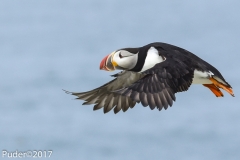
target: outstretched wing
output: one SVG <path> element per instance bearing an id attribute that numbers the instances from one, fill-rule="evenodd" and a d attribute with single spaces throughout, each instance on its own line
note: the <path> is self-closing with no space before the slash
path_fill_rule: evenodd
<path id="1" fill-rule="evenodd" d="M 178 57 L 167 58 L 164 62 L 157 64 L 152 68 L 142 73 L 147 75 L 140 79 L 131 85 L 117 91 L 116 93 L 129 97 L 134 101 L 141 102 L 144 107 L 149 105 L 152 110 L 156 107 L 160 110 L 164 107 L 166 109 L 173 104 L 173 101 L 175 101 L 175 93 L 188 90 L 192 82 L 193 77 L 194 69 L 186 65 L 191 62 L 185 62 Z"/>
<path id="2" fill-rule="evenodd" d="M 83 105 L 90 104 L 95 104 L 94 111 L 103 107 L 105 113 L 109 112 L 114 107 L 114 113 L 118 113 L 121 109 L 125 112 L 129 107 L 132 108 L 136 105 L 134 104 L 141 102 L 143 106 L 149 106 L 153 110 L 156 106 L 160 111 L 162 108 L 166 109 L 173 104 L 173 101 L 175 101 L 175 93 L 185 91 L 189 88 L 192 83 L 194 73 L 195 65 L 195 61 L 192 61 L 185 52 L 185 50 L 173 49 L 168 50 L 161 48 L 157 48 L 159 52 L 159 55 L 164 57 L 165 61 L 157 64 L 153 67 L 141 73 L 129 71 L 124 71 L 118 74 L 114 75 L 116 78 L 108 83 L 96 89 L 86 92 L 79 93 L 73 92 L 66 92 L 79 97 L 76 99 L 81 99 L 86 101 Z"/>
<path id="3" fill-rule="evenodd" d="M 113 91 L 128 87 L 135 82 L 144 76 L 143 74 L 129 71 L 124 71 L 114 75 L 115 79 L 96 89 L 86 92 L 79 93 L 75 92 L 70 92 L 66 91 L 66 93 L 69 93 L 78 97 L 77 99 L 85 100 L 86 102 L 83 103 L 83 105 L 91 104 L 95 104 L 94 109 L 95 110 L 97 110 L 103 107 L 104 107 L 104 113 L 105 113 L 109 112 L 113 107 L 114 109 L 114 113 L 117 113 L 122 109 L 124 112 L 128 110 L 129 107 L 132 108 L 135 106 L 136 102 L 129 97 L 113 92 Z"/>

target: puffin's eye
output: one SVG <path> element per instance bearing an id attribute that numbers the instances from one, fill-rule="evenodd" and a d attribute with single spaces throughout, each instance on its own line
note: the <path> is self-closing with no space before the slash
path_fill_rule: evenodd
<path id="1" fill-rule="evenodd" d="M 122 53 L 119 53 L 119 57 L 122 58 L 124 57 L 120 54 Z"/>

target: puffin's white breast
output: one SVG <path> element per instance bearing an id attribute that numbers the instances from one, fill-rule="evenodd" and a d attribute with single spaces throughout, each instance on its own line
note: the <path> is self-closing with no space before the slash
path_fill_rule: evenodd
<path id="1" fill-rule="evenodd" d="M 161 57 L 163 56 L 159 56 L 158 50 L 156 48 L 152 47 L 148 50 L 147 55 L 145 61 L 145 62 L 141 71 L 139 72 L 142 72 L 153 67 L 154 66 L 158 63 L 160 63 L 164 61 L 166 61 Z"/>

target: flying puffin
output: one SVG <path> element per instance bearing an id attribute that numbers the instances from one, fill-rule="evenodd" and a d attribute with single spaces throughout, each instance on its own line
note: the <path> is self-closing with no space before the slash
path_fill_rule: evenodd
<path id="1" fill-rule="evenodd" d="M 185 91 L 193 84 L 201 84 L 211 90 L 216 97 L 223 97 L 223 94 L 219 88 L 223 89 L 233 96 L 234 96 L 232 88 L 217 69 L 210 64 L 188 51 L 179 47 L 164 43 L 156 42 L 137 48 L 127 48 L 119 49 L 106 56 L 100 63 L 100 70 L 112 71 L 116 69 L 123 70 L 119 73 L 111 75 L 116 78 L 98 88 L 85 92 L 78 93 L 76 92 L 65 92 L 75 96 L 79 99 L 86 101 L 82 105 L 95 104 L 93 110 L 97 110 L 103 108 L 104 114 L 114 108 L 114 113 L 118 113 L 120 110 L 127 111 L 129 107 L 133 108 L 136 103 L 141 103 L 144 107 L 149 106 L 152 111 L 155 107 L 159 110 L 166 109 L 173 104 L 176 99 L 175 97 L 175 93 Z"/>

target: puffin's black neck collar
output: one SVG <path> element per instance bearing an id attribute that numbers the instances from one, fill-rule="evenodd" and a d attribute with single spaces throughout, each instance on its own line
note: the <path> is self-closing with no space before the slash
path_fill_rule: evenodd
<path id="1" fill-rule="evenodd" d="M 139 47 L 138 59 L 136 64 L 134 68 L 133 68 L 128 71 L 140 72 L 142 69 L 144 65 L 146 57 L 147 57 L 147 53 L 150 47 L 151 46 L 145 46 L 140 48 Z"/>

